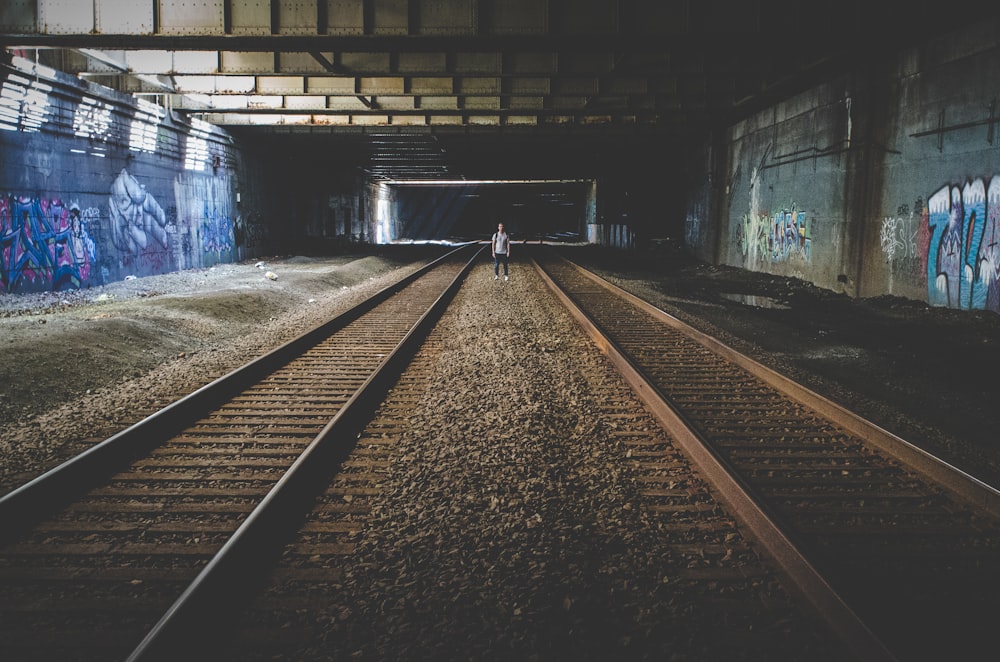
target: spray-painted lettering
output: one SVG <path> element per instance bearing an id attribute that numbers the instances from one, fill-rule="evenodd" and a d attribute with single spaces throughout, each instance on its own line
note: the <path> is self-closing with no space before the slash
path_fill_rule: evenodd
<path id="1" fill-rule="evenodd" d="M 60 200 L 8 195 L 0 197 L 0 291 L 7 292 L 74 289 L 89 283 L 92 267 L 96 263 L 94 242 L 88 233 L 88 224 L 96 221 L 99 215 L 96 209 L 81 210 L 77 204 L 65 205 Z"/>
<path id="2" fill-rule="evenodd" d="M 993 176 L 988 184 L 982 179 L 969 182 L 960 187 L 956 185 L 947 185 L 931 196 L 928 202 L 928 219 L 929 241 L 927 256 L 928 302 L 934 305 L 965 309 L 984 309 L 1000 312 L 1000 226 L 1000 176 Z"/>

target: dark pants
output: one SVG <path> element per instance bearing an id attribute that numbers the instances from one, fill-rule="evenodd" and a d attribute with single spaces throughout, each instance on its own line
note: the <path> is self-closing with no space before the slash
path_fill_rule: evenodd
<path id="1" fill-rule="evenodd" d="M 505 253 L 496 253 L 494 256 L 494 271 L 495 275 L 499 275 L 499 266 L 502 262 L 504 271 L 504 275 L 508 277 L 508 255 Z"/>

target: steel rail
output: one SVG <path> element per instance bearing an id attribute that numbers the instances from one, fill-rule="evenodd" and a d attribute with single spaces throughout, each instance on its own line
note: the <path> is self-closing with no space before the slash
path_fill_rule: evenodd
<path id="1" fill-rule="evenodd" d="M 279 554 L 287 537 L 308 513 L 308 508 L 344 458 L 349 454 L 364 426 L 453 298 L 465 277 L 485 248 L 480 248 L 398 344 L 308 446 L 127 658 L 128 662 L 171 661 L 188 657 L 202 657 L 212 644 L 206 641 L 209 631 L 227 627 L 234 611 L 230 607 L 251 593 L 264 568 Z"/>
<path id="2" fill-rule="evenodd" d="M 984 482 L 821 395 L 724 344 L 719 340 L 697 330 L 673 316 L 567 259 L 559 257 L 592 281 L 614 292 L 637 307 L 695 340 L 714 352 L 743 368 L 783 394 L 813 409 L 818 413 L 852 433 L 863 438 L 912 469 L 929 478 L 963 501 L 994 516 L 1000 516 L 1000 490 Z"/>
<path id="3" fill-rule="evenodd" d="M 352 322 L 439 265 L 467 248 L 462 246 L 434 260 L 337 316 L 215 380 L 40 475 L 0 497 L 0 544 L 12 539 L 22 530 L 67 503 L 102 477 L 109 475 L 118 467 L 155 447 L 181 430 L 187 423 L 229 399 L 249 384 L 285 365 L 304 351 Z"/>
<path id="4" fill-rule="evenodd" d="M 737 519 L 746 526 L 751 535 L 772 557 L 786 580 L 786 588 L 804 599 L 861 660 L 886 661 L 897 659 L 820 573 L 760 502 L 748 490 L 744 483 L 730 471 L 727 465 L 718 455 L 672 406 L 662 397 L 654 383 L 623 353 L 615 342 L 605 334 L 597 322 L 578 306 L 574 299 L 564 291 L 533 257 L 532 263 L 550 289 L 622 375 L 660 423 L 675 439 L 681 448 L 699 468 Z M 560 256 L 556 259 L 566 261 L 601 286 L 623 296 L 628 294 Z M 626 299 L 633 303 L 649 305 L 630 295 Z"/>

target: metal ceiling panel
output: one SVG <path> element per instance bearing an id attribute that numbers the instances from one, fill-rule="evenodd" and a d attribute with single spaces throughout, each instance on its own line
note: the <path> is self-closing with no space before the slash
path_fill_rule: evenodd
<path id="1" fill-rule="evenodd" d="M 279 73 L 321 74 L 327 71 L 324 65 L 310 54 L 301 52 L 280 52 L 277 58 Z"/>
<path id="2" fill-rule="evenodd" d="M 459 107 L 457 96 L 421 96 L 419 99 L 419 106 L 421 109 L 434 110 L 457 110 Z"/>
<path id="3" fill-rule="evenodd" d="M 499 118 L 494 115 L 472 115 L 468 117 L 468 124 L 472 125 L 487 126 L 498 126 L 500 122 Z"/>
<path id="4" fill-rule="evenodd" d="M 322 96 L 310 95 L 295 95 L 291 96 L 286 96 L 284 100 L 284 107 L 291 109 L 325 109 L 326 105 L 326 98 Z"/>
<path id="5" fill-rule="evenodd" d="M 543 76 L 537 77 L 518 77 L 506 79 L 511 94 L 516 95 L 520 95 L 524 94 L 531 95 L 545 95 L 550 93 L 551 87 L 551 79 Z"/>
<path id="6" fill-rule="evenodd" d="M 532 115 L 511 115 L 506 118 L 505 124 L 511 126 L 534 126 L 538 124 L 538 120 L 536 116 Z"/>
<path id="7" fill-rule="evenodd" d="M 417 33 L 423 35 L 470 35 L 476 32 L 475 15 L 476 0 L 417 0 L 417 9 L 419 23 Z"/>
<path id="8" fill-rule="evenodd" d="M 456 87 L 459 94 L 470 95 L 498 95 L 501 91 L 501 82 L 500 78 L 494 77 L 466 77 L 458 80 Z"/>
<path id="9" fill-rule="evenodd" d="M 211 97 L 212 104 L 212 108 L 222 110 L 243 110 L 249 107 L 250 101 L 250 97 L 243 95 L 218 95 Z"/>
<path id="10" fill-rule="evenodd" d="M 409 0 L 370 0 L 373 11 L 372 34 L 377 35 L 407 35 L 409 31 Z"/>
<path id="11" fill-rule="evenodd" d="M 278 109 L 282 107 L 284 102 L 284 97 L 280 96 L 254 95 L 249 98 L 248 107 L 256 109 Z"/>
<path id="12" fill-rule="evenodd" d="M 327 126 L 349 126 L 351 121 L 351 116 L 347 115 L 314 115 L 311 122 L 316 125 Z"/>
<path id="13" fill-rule="evenodd" d="M 487 3 L 485 7 L 480 7 L 480 12 L 486 12 L 483 21 L 489 27 L 493 34 L 504 35 L 516 34 L 521 35 L 544 35 L 548 33 L 548 18 L 549 10 L 547 0 L 507 0 L 503 2 L 497 2 Z"/>
<path id="14" fill-rule="evenodd" d="M 175 51 L 174 58 L 173 68 L 175 72 L 180 73 L 206 74 L 210 73 L 214 74 L 219 72 L 219 55 L 218 51 Z"/>
<path id="15" fill-rule="evenodd" d="M 166 35 L 203 35 L 224 34 L 224 0 L 152 0 L 159 2 L 159 33 Z"/>
<path id="16" fill-rule="evenodd" d="M 567 95 L 593 95 L 598 93 L 599 87 L 597 78 L 575 77 L 577 78 L 560 78 L 553 81 L 552 86 L 552 91 L 554 94 Z"/>
<path id="17" fill-rule="evenodd" d="M 380 109 L 387 111 L 411 111 L 416 108 L 414 97 L 410 96 L 381 95 L 376 98 Z"/>
<path id="18" fill-rule="evenodd" d="M 328 108 L 347 112 L 361 112 L 367 109 L 363 102 L 356 96 L 332 96 L 327 99 L 327 104 Z"/>
<path id="19" fill-rule="evenodd" d="M 403 94 L 405 91 L 405 79 L 401 77 L 363 77 L 358 80 L 358 89 L 361 94 Z"/>
<path id="20" fill-rule="evenodd" d="M 0 5 L 0 31 L 21 34 L 33 34 L 39 32 L 36 4 L 35 0 L 4 0 Z"/>
<path id="21" fill-rule="evenodd" d="M 444 95 L 451 94 L 454 89 L 454 82 L 451 77 L 441 76 L 443 77 L 429 78 L 425 77 L 417 78 L 410 78 L 410 93 L 421 95 Z"/>
<path id="22" fill-rule="evenodd" d="M 81 2 L 77 0 L 38 0 L 38 31 L 49 34 L 88 34 L 94 29 L 95 23 L 94 3 L 90 2 Z"/>
<path id="23" fill-rule="evenodd" d="M 247 94 L 257 91 L 257 81 L 256 77 L 246 76 L 215 76 L 217 92 L 221 94 Z"/>
<path id="24" fill-rule="evenodd" d="M 167 74 L 174 71 L 174 51 L 158 51 L 149 50 L 145 51 L 124 51 L 125 63 L 129 70 L 135 73 L 146 74 Z"/>
<path id="25" fill-rule="evenodd" d="M 154 8 L 153 3 L 157 0 L 148 0 L 144 2 L 135 2 L 123 3 L 118 0 L 95 0 L 95 32 L 103 34 L 137 35 L 152 34 L 154 30 Z"/>
<path id="26" fill-rule="evenodd" d="M 178 91 L 183 92 L 230 94 L 245 94 L 254 92 L 256 88 L 256 78 L 252 76 L 204 76 L 193 75 L 189 76 L 175 76 L 174 81 Z"/>
<path id="27" fill-rule="evenodd" d="M 327 23 L 326 30 L 328 34 L 337 36 L 360 35 L 364 34 L 364 0 L 327 0 Z"/>
<path id="28" fill-rule="evenodd" d="M 447 71 L 447 58 L 445 53 L 399 53 L 397 65 L 399 72 L 405 74 L 430 74 L 436 72 L 443 72 Z"/>
<path id="29" fill-rule="evenodd" d="M 426 125 L 426 120 L 423 116 L 417 115 L 400 115 L 398 116 L 392 116 L 392 122 L 393 126 L 422 126 Z"/>
<path id="30" fill-rule="evenodd" d="M 296 76 L 261 76 L 257 78 L 257 91 L 263 94 L 301 94 L 305 92 L 304 78 Z"/>
<path id="31" fill-rule="evenodd" d="M 510 99 L 509 106 L 510 110 L 530 110 L 539 111 L 544 109 L 544 97 L 540 96 L 535 97 L 523 96 L 518 96 Z"/>
<path id="32" fill-rule="evenodd" d="M 466 109 L 475 110 L 482 110 L 499 111 L 501 108 L 500 98 L 495 96 L 494 97 L 480 96 L 474 96 L 470 97 L 466 97 L 463 104 Z"/>
<path id="33" fill-rule="evenodd" d="M 270 52 L 263 52 L 221 51 L 220 56 L 220 68 L 223 73 L 273 73 L 274 65 L 274 54 Z"/>
<path id="34" fill-rule="evenodd" d="M 427 123 L 432 126 L 463 126 L 464 120 L 461 116 L 453 115 L 431 115 Z"/>
<path id="35" fill-rule="evenodd" d="M 347 71 L 360 74 L 376 74 L 388 72 L 390 69 L 390 54 L 385 52 L 379 53 L 361 53 L 347 52 L 340 55 L 340 63 Z"/>
<path id="36" fill-rule="evenodd" d="M 472 53 L 460 52 L 455 54 L 454 61 L 454 69 L 456 74 L 482 75 L 498 75 L 502 73 L 502 56 L 498 53 L 491 53 L 487 52 L 479 53 Z"/>
<path id="37" fill-rule="evenodd" d="M 313 35 L 320 34 L 317 23 L 318 16 L 316 0 L 280 0 L 278 7 L 279 18 L 278 33 L 284 35 Z"/>
<path id="38" fill-rule="evenodd" d="M 554 10 L 552 15 L 553 29 L 556 33 L 567 34 L 585 34 L 590 35 L 615 33 L 618 29 L 618 0 L 552 0 Z"/>
<path id="39" fill-rule="evenodd" d="M 92 74 L 97 73 L 119 73 L 127 70 L 128 66 L 126 62 L 126 51 L 115 51 L 111 50 L 95 51 L 88 49 L 81 49 L 81 51 L 87 58 L 87 72 Z"/>
<path id="40" fill-rule="evenodd" d="M 271 33 L 271 13 L 270 0 L 231 0 L 231 30 L 233 35 L 267 35 Z"/>
<path id="41" fill-rule="evenodd" d="M 386 115 L 354 115 L 351 119 L 351 124 L 362 126 L 386 126 L 390 125 L 390 118 Z"/>
<path id="42" fill-rule="evenodd" d="M 514 52 L 504 57 L 503 65 L 505 73 L 518 74 L 531 74 L 552 75 L 558 72 L 558 62 L 556 53 L 530 53 Z"/>
<path id="43" fill-rule="evenodd" d="M 352 77 L 307 77 L 306 82 L 306 91 L 311 94 L 356 95 L 356 90 L 355 79 Z"/>
<path id="44" fill-rule="evenodd" d="M 576 123 L 574 115 L 551 115 L 544 118 L 543 124 L 548 125 L 571 125 Z"/>
<path id="45" fill-rule="evenodd" d="M 550 100 L 552 108 L 558 110 L 577 110 L 582 109 L 586 106 L 588 99 L 587 97 L 560 96 L 552 96 Z"/>

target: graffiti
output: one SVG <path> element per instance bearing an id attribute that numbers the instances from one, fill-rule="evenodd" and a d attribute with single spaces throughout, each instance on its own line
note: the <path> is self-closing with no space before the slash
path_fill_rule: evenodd
<path id="1" fill-rule="evenodd" d="M 796 210 L 793 206 L 770 215 L 762 215 L 745 214 L 737 230 L 737 241 L 748 268 L 754 268 L 760 262 L 769 262 L 773 263 L 786 262 L 796 259 L 807 262 L 811 260 L 811 231 L 805 211 Z"/>
<path id="2" fill-rule="evenodd" d="M 899 231 L 898 227 L 901 223 L 900 219 L 888 217 L 883 220 L 880 236 L 880 243 L 883 251 L 887 256 L 890 262 L 894 259 L 897 249 L 901 249 L 905 247 L 905 238 L 896 236 Z"/>
<path id="3" fill-rule="evenodd" d="M 811 229 L 807 215 L 793 204 L 774 213 L 767 212 L 761 203 L 762 173 L 770 147 L 769 145 L 761 158 L 759 166 L 753 168 L 749 178 L 749 209 L 736 226 L 736 243 L 743 257 L 746 269 L 755 270 L 762 264 L 796 261 L 807 262 L 811 261 Z"/>
<path id="4" fill-rule="evenodd" d="M 153 196 L 146 191 L 145 187 L 123 169 L 112 184 L 109 198 L 113 243 L 119 250 L 127 254 L 137 255 L 154 246 L 154 242 L 163 248 L 168 247 L 166 215 Z"/>
<path id="5" fill-rule="evenodd" d="M 96 264 L 95 244 L 88 232 L 88 225 L 97 221 L 100 213 L 95 209 L 80 210 L 78 204 L 64 205 L 60 200 L 9 196 L 0 197 L 0 284 L 7 293 L 29 290 L 58 290 L 79 288 L 90 281 L 92 267 Z"/>
<path id="6" fill-rule="evenodd" d="M 927 242 L 927 234 L 923 211 L 923 200 L 918 198 L 914 206 L 915 212 L 911 212 L 907 205 L 900 206 L 895 216 L 886 216 L 881 223 L 879 237 L 880 246 L 893 274 L 902 274 L 917 278 L 923 273 Z"/>
<path id="7" fill-rule="evenodd" d="M 202 250 L 206 253 L 215 253 L 218 257 L 224 252 L 232 250 L 235 238 L 233 225 L 229 218 L 208 209 L 206 204 L 200 235 L 202 243 Z"/>
<path id="8" fill-rule="evenodd" d="M 949 185 L 944 186 L 928 199 L 928 217 L 929 243 L 927 253 L 927 274 L 928 300 L 931 305 L 965 309 L 984 309 L 1000 312 L 1000 212 L 1000 176 L 993 176 L 988 184 L 982 179 L 969 182 L 962 187 Z"/>
<path id="9" fill-rule="evenodd" d="M 750 214 L 745 214 L 739 227 L 737 241 L 746 264 L 747 268 L 753 269 L 760 262 L 767 262 L 770 254 L 769 243 L 769 222 L 766 216 L 754 216 Z"/>

